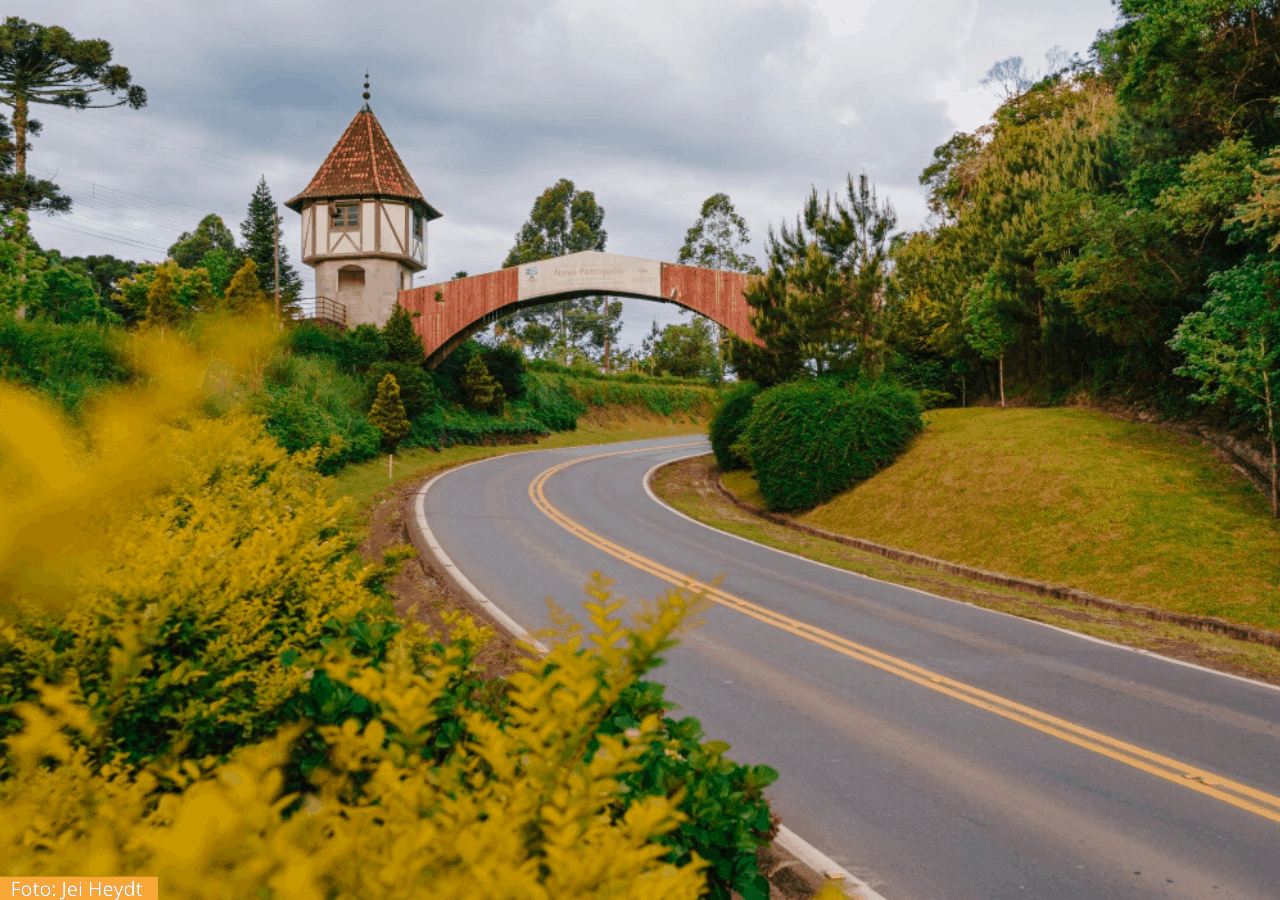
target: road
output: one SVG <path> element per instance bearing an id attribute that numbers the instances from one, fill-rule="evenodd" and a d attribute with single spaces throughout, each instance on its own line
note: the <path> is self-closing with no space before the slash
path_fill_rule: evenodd
<path id="1" fill-rule="evenodd" d="M 581 587 L 595 569 L 615 579 L 620 596 L 654 598 L 682 576 L 723 577 L 703 627 L 688 635 L 654 674 L 684 714 L 700 718 L 708 735 L 730 742 L 740 763 L 768 763 L 782 774 L 767 795 L 786 825 L 892 900 L 957 900 L 971 898 L 1280 898 L 1280 690 L 803 560 L 699 525 L 658 502 L 643 485 L 646 472 L 663 462 L 707 451 L 699 438 L 676 438 L 628 444 L 533 452 L 495 458 L 450 471 L 430 488 L 423 505 L 437 542 L 476 587 L 531 632 L 548 624 L 545 596 L 580 614 Z"/>

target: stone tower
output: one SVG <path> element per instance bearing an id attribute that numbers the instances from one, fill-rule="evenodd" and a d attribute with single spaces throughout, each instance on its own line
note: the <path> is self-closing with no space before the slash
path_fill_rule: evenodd
<path id="1" fill-rule="evenodd" d="M 348 329 L 367 322 L 382 328 L 396 304 L 399 292 L 410 287 L 412 274 L 426 268 L 426 223 L 441 216 L 424 198 L 367 103 L 359 111 L 306 188 L 285 203 L 302 217 L 302 261 L 315 269 L 316 294 L 345 305 Z"/>

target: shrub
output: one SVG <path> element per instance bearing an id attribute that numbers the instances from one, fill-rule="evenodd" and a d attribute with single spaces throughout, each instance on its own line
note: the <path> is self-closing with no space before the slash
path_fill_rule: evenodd
<path id="1" fill-rule="evenodd" d="M 727 390 L 709 428 L 709 438 L 718 467 L 724 472 L 747 467 L 750 461 L 733 447 L 739 441 L 760 389 L 754 382 L 741 382 Z"/>
<path id="2" fill-rule="evenodd" d="M 134 374 L 125 359 L 123 332 L 93 323 L 58 324 L 46 319 L 20 320 L 0 314 L 0 377 L 35 389 L 54 400 L 67 412 L 77 411 L 85 401 L 110 385 L 128 380 Z"/>
<path id="3" fill-rule="evenodd" d="M 332 474 L 348 463 L 362 461 L 377 455 L 383 438 L 360 411 L 363 400 L 363 384 L 337 371 L 337 363 L 325 358 L 292 357 L 276 362 L 268 372 L 269 381 L 262 390 L 249 398 L 248 409 L 264 417 L 267 432 L 284 448 L 292 453 L 320 447 L 318 466 L 323 473 Z"/>
<path id="4" fill-rule="evenodd" d="M 892 381 L 883 379 L 842 384 L 827 380 L 790 382 L 767 390 L 758 396 L 744 430 L 744 441 L 762 493 L 771 510 L 806 509 L 822 503 L 891 462 L 923 428 L 920 404 L 915 393 Z"/>
<path id="5" fill-rule="evenodd" d="M 527 411 L 528 415 L 542 423 L 548 431 L 557 432 L 576 430 L 577 421 L 586 411 L 586 405 L 574 397 L 564 379 L 548 378 L 541 375 L 534 375 L 529 378 L 525 396 L 518 404 L 513 405 L 513 411 L 517 414 Z"/>
<path id="6" fill-rule="evenodd" d="M 502 387 L 505 396 L 508 401 L 517 400 L 524 396 L 527 386 L 527 365 L 524 355 L 518 348 L 508 345 L 502 345 L 494 347 L 486 347 L 481 351 L 485 366 Z"/>
<path id="7" fill-rule="evenodd" d="M 51 602 L 59 587 L 0 566 L 6 618 L 0 630 L 0 707 L 9 718 L 0 769 L 0 850 L 8 875 L 35 876 L 90 871 L 158 875 L 171 893 L 186 897 L 463 897 L 527 894 L 560 897 L 697 897 L 762 896 L 753 852 L 769 835 L 772 819 L 761 793 L 777 773 L 724 759 L 725 744 L 705 741 L 697 721 L 665 719 L 661 688 L 643 681 L 694 609 L 694 597 L 670 593 L 632 629 L 623 626 L 605 580 L 596 575 L 588 589 L 592 635 L 566 629 L 547 658 L 527 659 L 505 685 L 485 688 L 474 665 L 486 632 L 464 616 L 452 619 L 448 642 L 396 617 L 381 589 L 395 558 L 369 567 L 351 552 L 356 538 L 310 469 L 313 456 L 288 456 L 247 416 L 152 426 L 141 444 L 148 483 L 119 504 L 119 485 L 99 477 L 30 479 L 17 453 L 0 453 L 0 485 L 18 485 L 17 504 L 0 507 L 0 538 L 48 507 L 92 507 L 98 541 L 63 609 Z M 1 391 L 0 416 L 29 425 L 12 447 L 64 461 L 70 473 L 92 463 L 70 434 Z M 61 547 L 66 535 L 46 526 L 23 534 L 24 547 Z"/>
<path id="8" fill-rule="evenodd" d="M 378 362 L 369 366 L 364 381 L 364 409 L 370 408 L 374 402 L 379 384 L 387 374 L 393 374 L 400 389 L 400 396 L 407 418 L 412 419 L 435 408 L 439 403 L 439 394 L 431 377 L 420 365 L 401 362 Z"/>

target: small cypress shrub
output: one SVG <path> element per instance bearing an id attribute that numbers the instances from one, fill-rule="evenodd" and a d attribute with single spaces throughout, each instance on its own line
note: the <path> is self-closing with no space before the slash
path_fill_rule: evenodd
<path id="1" fill-rule="evenodd" d="M 377 389 L 377 394 L 368 416 L 370 422 L 382 435 L 384 448 L 393 453 L 397 445 L 409 434 L 410 425 L 400 398 L 400 392 L 394 375 L 389 373 L 384 376 Z"/>
<path id="2" fill-rule="evenodd" d="M 424 359 L 422 340 L 416 333 L 413 326 L 413 315 L 407 309 L 397 304 L 382 331 L 387 350 L 388 361 L 415 364 L 421 364 Z"/>
<path id="3" fill-rule="evenodd" d="M 771 510 L 804 510 L 820 504 L 891 463 L 923 428 L 920 401 L 915 393 L 896 382 L 884 379 L 843 384 L 828 380 L 789 382 L 761 392 L 747 421 L 744 434 L 749 456 L 763 495 Z"/>
<path id="4" fill-rule="evenodd" d="M 467 360 L 461 381 L 461 387 L 468 405 L 474 410 L 488 410 L 500 408 L 505 398 L 503 388 L 489 372 L 481 355 L 477 354 Z"/>
<path id="5" fill-rule="evenodd" d="M 435 408 L 439 402 L 439 394 L 429 374 L 419 365 L 411 363 L 388 361 L 371 364 L 365 378 L 365 395 L 364 408 L 370 408 L 375 399 L 379 385 L 387 374 L 393 375 L 400 390 L 400 398 L 407 417 L 411 420 Z"/>
<path id="6" fill-rule="evenodd" d="M 756 383 L 742 382 L 728 390 L 709 427 L 709 439 L 719 468 L 724 472 L 747 467 L 750 461 L 733 447 L 741 437 L 760 389 Z"/>

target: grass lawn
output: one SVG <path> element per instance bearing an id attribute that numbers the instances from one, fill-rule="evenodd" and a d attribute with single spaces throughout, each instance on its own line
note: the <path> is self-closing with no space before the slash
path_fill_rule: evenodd
<path id="1" fill-rule="evenodd" d="M 424 478 L 431 473 L 477 459 L 521 451 L 630 441 L 680 435 L 705 433 L 708 420 L 699 416 L 677 413 L 667 417 L 645 409 L 621 406 L 593 407 L 581 418 L 575 431 L 556 433 L 530 444 L 503 446 L 455 446 L 438 452 L 427 448 L 407 449 L 395 456 L 392 478 L 388 478 L 387 456 L 383 455 L 363 463 L 348 466 L 330 480 L 330 494 L 335 499 L 345 496 L 353 500 L 357 509 L 366 508 L 375 496 L 407 479 Z"/>
<path id="2" fill-rule="evenodd" d="M 929 427 L 897 463 L 800 519 L 818 527 L 1018 576 L 1073 586 L 1112 598 L 1189 613 L 1212 615 L 1269 629 L 1280 629 L 1280 526 L 1271 519 L 1266 499 L 1200 442 L 1174 432 L 1079 409 L 1018 409 L 972 408 L 928 412 Z M 751 500 L 754 486 L 749 476 L 736 474 L 725 479 L 727 486 Z"/>

